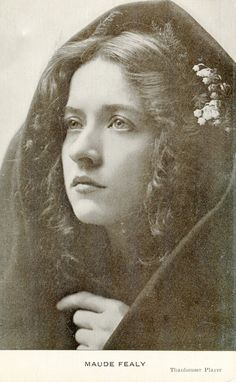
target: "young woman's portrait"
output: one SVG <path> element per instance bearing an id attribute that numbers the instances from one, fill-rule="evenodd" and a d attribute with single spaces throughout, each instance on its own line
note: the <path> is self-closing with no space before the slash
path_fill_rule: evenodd
<path id="1" fill-rule="evenodd" d="M 236 67 L 234 62 L 214 38 L 184 10 L 170 0 L 155 0 L 120 5 L 103 14 L 76 34 L 54 53 L 40 78 L 25 121 L 11 141 L 2 164 L 0 183 L 1 232 L 0 285 L 0 349 L 154 350 L 235 350 L 235 305 L 234 301 L 235 235 L 235 179 Z"/>

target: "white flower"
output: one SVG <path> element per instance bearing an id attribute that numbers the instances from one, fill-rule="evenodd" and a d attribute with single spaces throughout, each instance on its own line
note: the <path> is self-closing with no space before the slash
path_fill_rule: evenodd
<path id="1" fill-rule="evenodd" d="M 202 77 L 209 77 L 212 73 L 213 72 L 212 69 L 208 68 L 205 68 L 201 69 L 201 70 L 197 72 L 197 76 Z"/>
<path id="2" fill-rule="evenodd" d="M 217 90 L 218 86 L 219 85 L 213 84 L 209 85 L 208 88 L 209 92 L 212 92 Z"/>
<path id="3" fill-rule="evenodd" d="M 197 109 L 195 110 L 194 111 L 194 116 L 198 118 L 202 116 L 202 110 L 198 109 Z"/>
<path id="4" fill-rule="evenodd" d="M 206 67 L 203 63 L 199 63 L 199 64 L 193 66 L 195 67 L 191 68 L 196 72 L 200 70 L 201 68 L 202 66 L 202 68 Z"/>
<path id="5" fill-rule="evenodd" d="M 211 100 L 209 103 L 210 106 L 219 107 L 221 104 L 222 103 L 218 100 Z"/>
<path id="6" fill-rule="evenodd" d="M 202 117 L 198 118 L 198 124 L 200 125 L 204 125 L 206 122 L 207 121 L 203 118 Z"/>
<path id="7" fill-rule="evenodd" d="M 209 120 L 213 118 L 212 113 L 212 108 L 209 106 L 205 106 L 203 109 L 203 117 L 205 120 Z"/>
<path id="8" fill-rule="evenodd" d="M 230 91 L 230 85 L 226 83 L 222 83 L 221 82 L 220 87 L 222 91 L 227 93 L 228 92 Z"/>
<path id="9" fill-rule="evenodd" d="M 207 85 L 209 85 L 212 81 L 210 77 L 204 77 L 202 80 L 203 83 Z"/>
<path id="10" fill-rule="evenodd" d="M 220 116 L 220 114 L 217 108 L 212 108 L 212 116 L 215 120 L 216 119 Z"/>
<path id="11" fill-rule="evenodd" d="M 220 120 L 218 119 L 217 119 L 212 123 L 216 126 L 220 124 Z"/>
<path id="12" fill-rule="evenodd" d="M 210 98 L 213 99 L 217 100 L 218 98 L 218 93 L 214 92 L 213 91 L 210 95 Z"/>
<path id="13" fill-rule="evenodd" d="M 219 111 L 217 107 L 213 105 L 206 105 L 203 109 L 203 118 L 206 120 L 217 119 L 220 115 Z"/>
<path id="14" fill-rule="evenodd" d="M 196 72 L 198 72 L 200 69 L 199 65 L 194 65 L 192 69 Z"/>

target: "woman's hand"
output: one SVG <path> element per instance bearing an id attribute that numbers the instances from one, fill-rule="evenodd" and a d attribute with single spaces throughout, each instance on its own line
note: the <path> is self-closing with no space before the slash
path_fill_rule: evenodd
<path id="1" fill-rule="evenodd" d="M 75 309 L 76 311 L 73 316 L 73 322 L 79 329 L 76 331 L 75 338 L 79 345 L 76 349 L 81 350 L 101 350 L 122 319 L 129 310 L 128 306 L 120 301 L 106 298 L 87 292 L 79 292 L 68 296 L 67 296 L 58 302 L 57 309 L 64 310 Z"/>

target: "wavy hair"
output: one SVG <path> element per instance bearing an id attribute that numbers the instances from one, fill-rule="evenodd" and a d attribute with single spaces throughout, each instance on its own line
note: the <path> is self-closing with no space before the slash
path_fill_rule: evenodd
<path id="1" fill-rule="evenodd" d="M 92 36 L 86 40 L 67 43 L 54 55 L 44 73 L 38 88 L 40 106 L 34 119 L 33 129 L 37 135 L 40 129 L 47 129 L 39 156 L 41 165 L 48 169 L 41 185 L 41 192 L 44 196 L 44 210 L 42 216 L 47 225 L 64 234 L 73 236 L 79 223 L 74 216 L 64 189 L 61 159 L 61 148 L 66 133 L 63 123 L 64 108 L 68 97 L 71 78 L 76 70 L 85 63 L 98 57 L 111 61 L 121 66 L 128 82 L 138 93 L 146 110 L 156 127 L 156 136 L 152 158 L 153 176 L 148 185 L 144 202 L 153 236 L 158 240 L 164 253 L 168 252 L 176 243 L 216 202 L 222 193 L 229 176 L 224 167 L 227 161 L 223 156 L 230 141 L 224 134 L 224 129 L 198 126 L 193 115 L 193 100 L 195 95 L 203 91 L 202 87 L 192 70 L 193 61 L 188 57 L 186 49 L 175 39 L 171 42 L 160 33 L 144 34 L 137 31 L 123 32 L 117 36 Z"/>

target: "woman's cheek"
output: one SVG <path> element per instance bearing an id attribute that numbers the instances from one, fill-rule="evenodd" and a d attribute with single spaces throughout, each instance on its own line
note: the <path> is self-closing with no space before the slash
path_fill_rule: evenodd
<path id="1" fill-rule="evenodd" d="M 119 153 L 114 153 L 113 159 L 111 160 L 110 165 L 113 181 L 113 185 L 116 185 L 116 189 L 119 194 L 123 193 L 123 197 L 132 198 L 131 202 L 135 202 L 135 199 L 142 200 L 146 191 L 147 184 L 151 176 L 151 164 L 150 145 L 145 145 L 140 145 L 133 147 L 129 145 L 119 150 Z"/>

